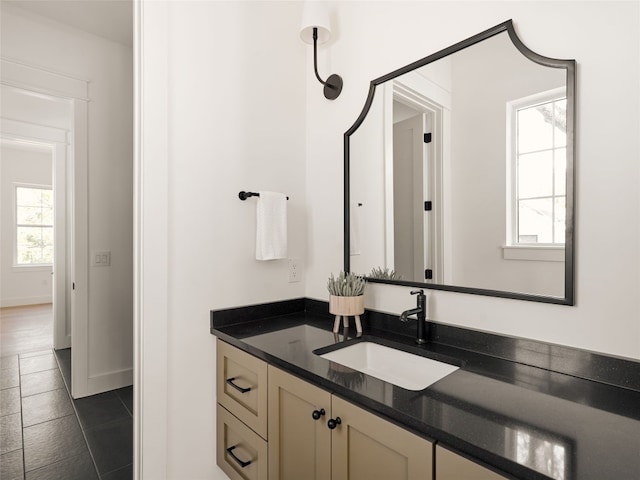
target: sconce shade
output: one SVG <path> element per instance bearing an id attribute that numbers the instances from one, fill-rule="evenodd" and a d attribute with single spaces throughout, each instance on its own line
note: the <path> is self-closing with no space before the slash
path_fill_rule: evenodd
<path id="1" fill-rule="evenodd" d="M 342 79 L 339 75 L 335 74 L 330 75 L 326 81 L 321 78 L 318 72 L 317 65 L 317 44 L 322 44 L 329 40 L 331 34 L 328 10 L 323 2 L 306 0 L 304 4 L 300 35 L 301 39 L 306 43 L 313 44 L 314 52 L 314 72 L 317 79 L 324 87 L 323 91 L 326 99 L 333 100 L 340 95 L 343 85 Z"/>
<path id="2" fill-rule="evenodd" d="M 325 3 L 316 1 L 305 1 L 300 31 L 300 36 L 303 41 L 308 44 L 313 44 L 313 29 L 318 28 L 318 37 L 317 42 L 320 44 L 327 42 L 331 35 L 329 16 Z"/>

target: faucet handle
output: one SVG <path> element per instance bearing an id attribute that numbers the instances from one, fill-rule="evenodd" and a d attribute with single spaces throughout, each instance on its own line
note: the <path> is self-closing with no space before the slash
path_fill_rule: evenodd
<path id="1" fill-rule="evenodd" d="M 421 290 L 415 290 L 410 292 L 411 295 L 416 295 L 416 294 L 420 295 L 424 295 L 424 290 L 420 289 Z"/>

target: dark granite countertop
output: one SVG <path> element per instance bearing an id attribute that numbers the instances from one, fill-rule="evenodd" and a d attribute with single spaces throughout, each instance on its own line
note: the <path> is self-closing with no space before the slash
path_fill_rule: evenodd
<path id="1" fill-rule="evenodd" d="M 615 480 L 640 480 L 640 391 L 569 375 L 433 341 L 423 346 L 414 345 L 411 337 L 365 326 L 364 336 L 354 338 L 356 332 L 336 335 L 332 333 L 333 320 L 327 316 L 305 311 L 252 320 L 250 312 L 236 324 L 229 317 L 212 312 L 211 333 L 233 345 L 435 442 L 505 475 L 518 479 Z M 344 342 L 362 341 L 372 340 L 411 352 L 458 364 L 461 368 L 422 391 L 410 391 L 358 372 L 333 368 L 332 363 L 314 353 L 317 349 Z M 632 376 L 639 374 L 635 369 L 640 363 L 631 362 Z"/>

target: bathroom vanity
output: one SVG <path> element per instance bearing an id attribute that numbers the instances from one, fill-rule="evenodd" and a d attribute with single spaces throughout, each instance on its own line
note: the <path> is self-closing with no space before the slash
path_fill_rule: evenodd
<path id="1" fill-rule="evenodd" d="M 386 329 L 400 323 L 397 317 L 368 311 L 364 334 L 358 338 L 355 332 L 334 334 L 326 303 L 300 299 L 271 304 L 211 312 L 211 333 L 217 337 L 217 462 L 231 478 L 287 479 L 292 478 L 358 479 L 362 478 L 479 479 L 636 479 L 640 474 L 640 367 L 638 363 L 526 340 L 508 338 L 455 328 L 455 339 L 445 326 L 430 323 L 429 343 L 417 346 L 412 328 Z M 322 357 L 323 352 L 367 340 L 460 367 L 423 390 L 409 390 Z"/>
<path id="2" fill-rule="evenodd" d="M 219 424 L 217 462 L 229 476 L 235 478 L 238 469 L 249 478 L 289 478 L 293 479 L 334 478 L 395 478 L 406 467 L 404 478 L 426 478 L 423 472 L 430 472 L 432 465 L 432 443 L 372 414 L 350 402 L 250 355 L 218 339 L 217 345 L 218 379 L 217 383 Z M 238 413 L 238 419 L 231 415 L 231 411 Z M 234 384 L 243 381 L 244 388 Z M 333 412 L 339 412 L 340 416 L 332 417 Z M 241 417 L 248 421 L 240 423 Z"/>

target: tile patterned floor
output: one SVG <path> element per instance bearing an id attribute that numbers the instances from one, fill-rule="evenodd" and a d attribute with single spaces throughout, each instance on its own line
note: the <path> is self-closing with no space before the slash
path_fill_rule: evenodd
<path id="1" fill-rule="evenodd" d="M 111 480 L 132 479 L 133 423 L 132 419 L 133 389 L 128 387 L 76 400 L 69 396 L 71 349 L 57 351 L 47 350 L 11 355 L 0 358 L 0 479 L 5 480 L 35 480 L 54 479 L 77 480 Z"/>

